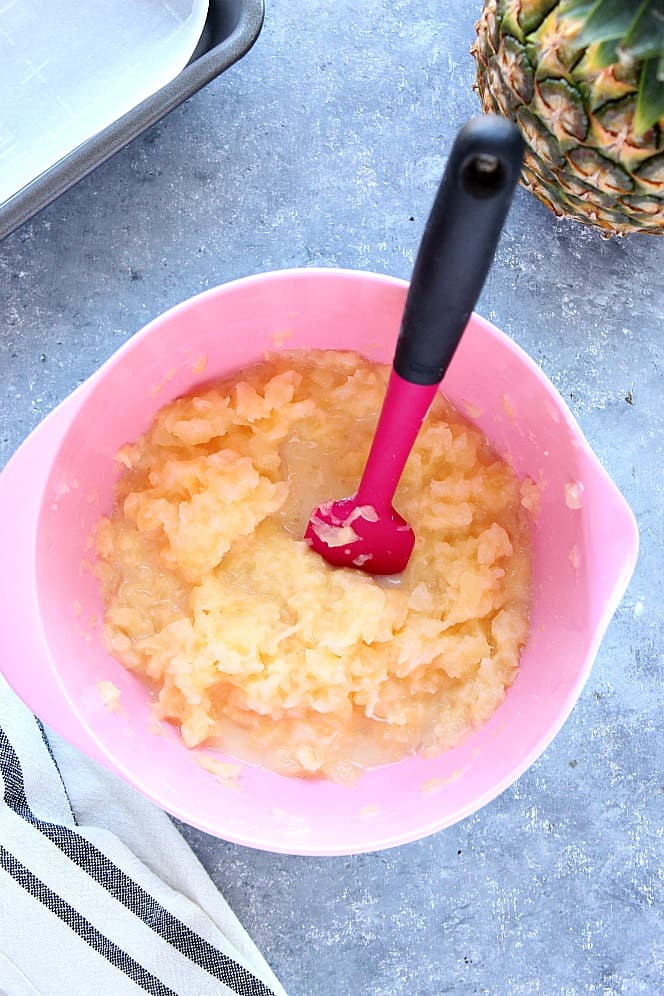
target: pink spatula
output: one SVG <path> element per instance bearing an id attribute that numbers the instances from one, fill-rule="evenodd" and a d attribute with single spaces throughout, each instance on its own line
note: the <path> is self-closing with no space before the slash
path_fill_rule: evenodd
<path id="1" fill-rule="evenodd" d="M 472 119 L 457 135 L 419 249 L 406 302 L 390 378 L 372 445 L 358 490 L 352 497 L 324 503 L 313 511 L 304 536 L 310 546 L 334 566 L 355 567 L 376 575 L 398 574 L 407 566 L 415 541 L 413 530 L 392 506 L 394 494 L 421 425 L 457 347 L 490 268 L 522 164 L 523 142 L 518 128 L 500 117 L 488 116 Z"/>

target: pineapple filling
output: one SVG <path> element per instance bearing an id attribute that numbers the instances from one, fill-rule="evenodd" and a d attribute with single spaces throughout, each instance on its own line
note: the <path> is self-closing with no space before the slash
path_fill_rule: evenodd
<path id="1" fill-rule="evenodd" d="M 311 510 L 323 501 L 353 494 L 362 473 L 390 370 L 349 352 L 279 352 L 230 381 L 208 386 L 163 408 L 146 434 L 117 454 L 122 468 L 112 513 L 98 524 L 96 569 L 105 605 L 104 638 L 108 651 L 152 689 L 158 716 L 177 725 L 188 748 L 203 744 L 286 775 L 323 777 L 350 783 L 361 771 L 421 751 L 431 755 L 452 747 L 492 715 L 516 675 L 520 651 L 527 637 L 530 578 L 529 526 L 516 473 L 493 453 L 484 437 L 439 395 L 424 424 L 397 491 L 395 505 L 415 529 L 416 543 L 409 565 L 400 577 L 376 578 L 356 570 L 331 568 L 302 539 Z"/>

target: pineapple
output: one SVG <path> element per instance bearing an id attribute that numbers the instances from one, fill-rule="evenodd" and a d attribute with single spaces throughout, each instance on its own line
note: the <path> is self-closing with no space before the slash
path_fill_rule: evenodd
<path id="1" fill-rule="evenodd" d="M 499 113 L 518 122 L 527 145 L 521 182 L 556 214 L 599 227 L 606 236 L 641 232 L 664 235 L 664 0 L 485 0 L 472 51 L 477 63 L 477 87 L 485 113 Z"/>

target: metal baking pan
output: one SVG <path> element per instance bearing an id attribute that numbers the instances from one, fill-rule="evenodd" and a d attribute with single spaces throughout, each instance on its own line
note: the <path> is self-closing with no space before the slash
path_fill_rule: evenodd
<path id="1" fill-rule="evenodd" d="M 0 240 L 5 237 L 169 112 L 240 59 L 252 47 L 262 27 L 264 15 L 264 0 L 210 0 L 207 19 L 198 45 L 189 63 L 176 78 L 86 142 L 76 148 L 20 190 L 0 206 Z"/>

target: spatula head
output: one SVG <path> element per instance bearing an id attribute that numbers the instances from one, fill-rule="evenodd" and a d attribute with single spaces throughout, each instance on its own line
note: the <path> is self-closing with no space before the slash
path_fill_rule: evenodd
<path id="1" fill-rule="evenodd" d="M 305 534 L 305 541 L 332 566 L 356 568 L 375 575 L 388 575 L 401 573 L 405 569 L 413 549 L 415 538 L 413 531 L 406 521 L 390 506 L 380 512 L 371 505 L 362 503 L 357 496 L 324 503 L 312 512 Z"/>

